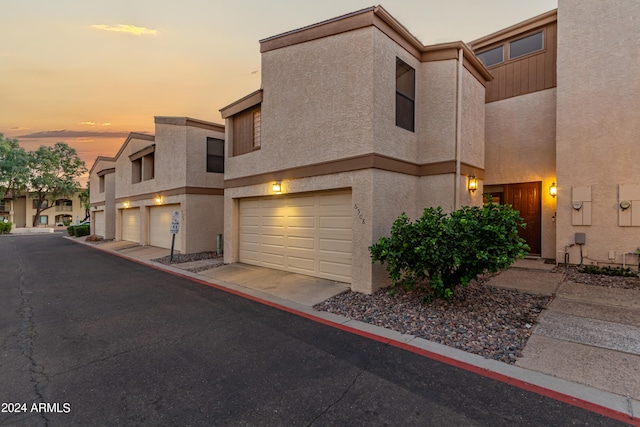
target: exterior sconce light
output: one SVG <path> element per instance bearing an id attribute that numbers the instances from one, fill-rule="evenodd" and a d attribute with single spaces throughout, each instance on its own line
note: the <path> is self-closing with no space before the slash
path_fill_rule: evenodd
<path id="1" fill-rule="evenodd" d="M 555 181 L 551 184 L 551 185 L 549 189 L 549 194 L 553 197 L 555 198 L 557 195 L 557 187 Z"/>
<path id="2" fill-rule="evenodd" d="M 272 185 L 272 189 L 274 193 L 278 193 L 278 194 L 282 192 L 282 188 L 281 181 L 277 181 Z"/>
<path id="3" fill-rule="evenodd" d="M 473 193 L 474 192 L 478 189 L 478 182 L 477 178 L 473 175 L 472 174 L 469 178 L 468 185 L 468 190 Z"/>
<path id="4" fill-rule="evenodd" d="M 123 202 L 123 208 L 127 209 L 128 207 L 129 209 L 129 202 Z"/>
<path id="5" fill-rule="evenodd" d="M 158 197 L 155 197 L 155 203 L 159 205 L 160 204 L 162 203 L 162 198 L 160 196 L 156 196 Z"/>

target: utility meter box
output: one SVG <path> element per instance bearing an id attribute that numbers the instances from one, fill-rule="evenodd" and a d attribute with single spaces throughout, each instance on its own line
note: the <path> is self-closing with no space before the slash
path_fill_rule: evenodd
<path id="1" fill-rule="evenodd" d="M 584 233 L 575 233 L 575 244 L 580 245 L 584 245 L 586 241 L 586 234 Z"/>

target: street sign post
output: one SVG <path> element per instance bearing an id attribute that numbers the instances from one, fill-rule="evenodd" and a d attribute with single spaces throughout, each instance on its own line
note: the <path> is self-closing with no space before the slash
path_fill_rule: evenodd
<path id="1" fill-rule="evenodd" d="M 180 212 L 178 211 L 173 211 L 172 214 L 172 219 L 170 225 L 170 232 L 172 235 L 172 240 L 170 258 L 170 262 L 174 261 L 173 260 L 174 248 L 176 234 L 179 232 L 180 218 Z"/>

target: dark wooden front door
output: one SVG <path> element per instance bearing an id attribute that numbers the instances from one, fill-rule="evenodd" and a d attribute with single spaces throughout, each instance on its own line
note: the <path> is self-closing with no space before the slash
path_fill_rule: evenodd
<path id="1" fill-rule="evenodd" d="M 511 204 L 515 210 L 519 211 L 521 216 L 526 224 L 526 228 L 518 230 L 520 237 L 524 238 L 530 247 L 530 255 L 541 255 L 541 202 L 540 198 L 541 182 L 533 182 L 531 183 L 509 184 L 504 186 L 504 199 L 503 203 Z"/>

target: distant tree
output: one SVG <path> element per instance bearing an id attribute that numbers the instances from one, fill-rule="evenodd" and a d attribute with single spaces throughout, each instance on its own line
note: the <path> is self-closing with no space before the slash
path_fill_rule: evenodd
<path id="1" fill-rule="evenodd" d="M 53 146 L 41 146 L 36 150 L 28 153 L 29 159 L 28 168 L 30 174 L 27 185 L 31 197 L 35 199 L 36 212 L 32 225 L 35 227 L 42 212 L 54 206 L 55 199 L 68 198 L 82 189 L 76 179 L 87 171 L 84 163 L 79 157 L 75 149 L 63 142 L 58 142 Z"/>
<path id="2" fill-rule="evenodd" d="M 22 192 L 28 186 L 29 170 L 29 157 L 27 152 L 19 145 L 18 141 L 4 138 L 3 134 L 0 134 L 0 198 L 3 198 L 10 192 L 14 197 Z"/>
<path id="3" fill-rule="evenodd" d="M 81 191 L 78 195 L 80 201 L 85 211 L 85 217 L 83 221 L 85 221 L 89 218 L 90 214 L 90 190 L 89 183 L 87 183 L 87 187 Z"/>

